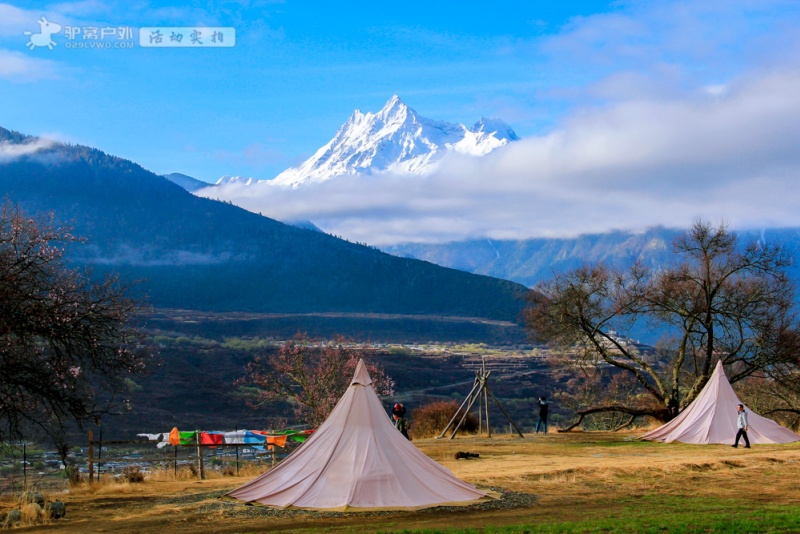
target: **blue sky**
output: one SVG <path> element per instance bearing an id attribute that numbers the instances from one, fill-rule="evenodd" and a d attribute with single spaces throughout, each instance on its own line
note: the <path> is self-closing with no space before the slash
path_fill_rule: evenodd
<path id="1" fill-rule="evenodd" d="M 116 2 L 86 1 L 58 3 L 22 1 L 0 4 L 0 39 L 7 63 L 14 59 L 29 64 L 28 69 L 5 69 L 0 80 L 0 101 L 16 104 L 1 106 L 0 125 L 31 134 L 51 134 L 130 158 L 157 172 L 184 172 L 209 181 L 227 173 L 269 178 L 308 156 L 331 137 L 354 109 L 377 110 L 396 92 L 423 115 L 458 122 L 473 122 L 483 115 L 505 117 L 522 135 L 544 129 L 562 112 L 564 102 L 539 103 L 537 92 L 586 82 L 586 73 L 562 72 L 536 49 L 540 36 L 557 33 L 575 17 L 610 11 L 604 2 L 575 2 L 567 9 L 550 2 L 409 2 L 401 4 L 348 2 L 211 2 L 175 3 L 154 1 Z M 37 31 L 41 15 L 64 26 L 233 26 L 237 34 L 236 47 L 211 49 L 67 49 L 64 30 L 53 37 L 57 47 L 28 50 L 22 31 Z"/>
<path id="2" fill-rule="evenodd" d="M 0 126 L 92 146 L 133 160 L 158 173 L 182 172 L 210 182 L 225 174 L 268 179 L 305 159 L 328 140 L 354 110 L 376 111 L 395 93 L 423 116 L 470 124 L 482 115 L 503 117 L 524 139 L 518 146 L 480 164 L 480 176 L 456 162 L 432 183 L 384 183 L 368 198 L 385 197 L 369 219 L 347 214 L 369 202 L 358 184 L 351 198 L 332 211 L 327 192 L 315 191 L 300 202 L 249 200 L 232 191 L 229 199 L 279 218 L 313 218 L 339 234 L 376 244 L 402 240 L 444 240 L 468 236 L 519 237 L 683 224 L 697 216 L 723 219 L 742 226 L 800 224 L 794 208 L 800 198 L 800 155 L 795 142 L 800 116 L 800 3 L 787 1 L 563 2 L 447 2 L 365 3 L 237 1 L 232 2 L 86 1 L 56 3 L 19 0 L 0 4 Z M 237 41 L 232 48 L 126 49 L 70 49 L 64 32 L 54 35 L 55 48 L 27 49 L 25 31 L 38 31 L 37 19 L 43 16 L 66 27 L 218 26 L 235 28 Z M 443 196 L 436 213 L 421 214 L 404 191 Z M 590 206 L 618 204 L 614 216 Z M 493 173 L 500 173 L 491 191 L 482 186 Z M 324 203 L 327 216 L 314 217 Z"/>

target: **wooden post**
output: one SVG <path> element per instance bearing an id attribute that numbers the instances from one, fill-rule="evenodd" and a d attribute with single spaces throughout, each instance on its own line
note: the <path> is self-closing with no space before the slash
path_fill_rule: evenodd
<path id="1" fill-rule="evenodd" d="M 524 436 L 520 429 L 516 425 L 508 414 L 498 400 L 490 390 L 489 393 L 496 404 L 501 411 L 505 416 L 509 422 L 514 428 L 517 432 L 520 437 L 524 437 Z"/>
<path id="2" fill-rule="evenodd" d="M 99 434 L 98 453 L 98 460 L 102 458 L 102 454 L 103 434 L 103 430 L 101 426 Z M 97 474 L 97 478 L 98 484 L 100 481 L 100 470 L 101 464 L 98 464 Z"/>
<path id="3" fill-rule="evenodd" d="M 94 470 L 93 453 L 94 449 L 93 444 L 93 431 L 89 430 L 88 433 L 88 442 L 89 440 L 88 449 L 88 472 L 89 474 L 88 479 L 91 484 L 94 479 Z"/>
<path id="4" fill-rule="evenodd" d="M 453 440 L 455 436 L 460 429 L 463 423 L 471 409 L 475 401 L 480 398 L 480 388 L 473 398 L 471 398 L 460 420 L 455 426 L 451 435 L 449 439 Z M 481 382 L 481 388 L 483 385 Z"/>
<path id="5" fill-rule="evenodd" d="M 239 475 L 240 464 L 239 455 L 239 447 L 237 446 L 233 448 L 235 448 L 236 456 L 236 471 L 238 477 Z"/>
<path id="6" fill-rule="evenodd" d="M 23 491 L 27 491 L 27 462 L 26 447 L 26 443 L 23 439 L 22 443 L 23 455 Z"/>
<path id="7" fill-rule="evenodd" d="M 174 476 L 177 480 L 177 456 L 178 448 L 176 444 L 174 447 L 173 445 L 174 453 Z"/>
<path id="8" fill-rule="evenodd" d="M 238 444 L 234 447 L 236 455 L 236 471 L 238 477 L 240 473 L 240 465 L 239 448 Z M 238 425 L 235 429 L 235 432 L 238 432 Z"/>
<path id="9" fill-rule="evenodd" d="M 437 439 L 443 437 L 452 426 L 453 430 L 450 439 L 454 438 L 473 406 L 476 400 L 478 401 L 479 432 L 483 423 L 483 417 L 481 411 L 485 414 L 485 424 L 487 431 L 488 437 L 491 437 L 491 430 L 489 416 L 489 397 L 491 397 L 500 409 L 502 413 L 521 437 L 525 437 L 513 421 L 489 388 L 488 383 L 488 379 L 492 373 L 492 370 L 487 371 L 485 365 L 485 358 L 482 363 L 481 369 L 476 372 L 476 377 L 472 389 L 453 417 Z M 456 419 L 459 415 L 461 412 L 461 419 L 453 426 Z M 460 410 L 464 409 L 463 414 Z"/>
<path id="10" fill-rule="evenodd" d="M 482 398 L 479 403 L 478 410 L 479 430 L 478 434 L 480 437 L 483 433 L 483 413 L 482 409 L 483 405 Z"/>
<path id="11" fill-rule="evenodd" d="M 488 388 L 485 384 L 484 386 L 483 392 L 484 396 L 485 412 L 486 423 L 487 435 L 491 438 L 492 436 L 489 418 L 489 407 Z"/>
<path id="12" fill-rule="evenodd" d="M 482 393 L 482 397 L 481 401 L 483 402 L 485 409 L 485 424 L 487 433 L 487 437 L 491 438 L 491 431 L 489 417 L 489 409 L 488 386 L 487 382 L 488 378 L 491 373 L 486 371 L 486 358 L 484 355 L 482 358 L 482 373 L 483 377 L 482 382 L 482 389 L 480 393 Z"/>
<path id="13" fill-rule="evenodd" d="M 462 408 L 468 404 L 474 392 L 479 385 L 479 382 L 476 376 L 476 378 L 472 388 L 469 393 L 466 399 L 462 403 L 451 419 L 441 433 L 436 439 L 440 439 L 446 434 L 453 424 L 461 412 Z"/>
<path id="14" fill-rule="evenodd" d="M 203 457 L 202 448 L 200 445 L 200 433 L 198 430 L 196 433 L 197 455 L 200 480 L 205 479 L 204 466 L 204 461 Z"/>

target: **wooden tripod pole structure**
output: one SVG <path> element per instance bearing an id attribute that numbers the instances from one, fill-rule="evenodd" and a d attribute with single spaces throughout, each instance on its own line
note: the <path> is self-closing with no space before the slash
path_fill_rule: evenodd
<path id="1" fill-rule="evenodd" d="M 489 425 L 489 396 L 493 399 L 495 403 L 502 413 L 517 432 L 520 437 L 525 437 L 494 395 L 490 390 L 488 385 L 488 381 L 491 371 L 487 371 L 484 357 L 481 368 L 476 373 L 476 377 L 471 390 L 445 428 L 437 438 L 442 438 L 452 427 L 452 433 L 449 439 L 453 439 L 462 426 L 466 418 L 476 401 L 478 401 L 479 417 L 479 430 L 481 430 L 483 425 L 483 417 L 485 413 L 485 423 L 488 436 L 491 437 L 491 429 Z M 458 423 L 454 424 L 459 417 Z"/>

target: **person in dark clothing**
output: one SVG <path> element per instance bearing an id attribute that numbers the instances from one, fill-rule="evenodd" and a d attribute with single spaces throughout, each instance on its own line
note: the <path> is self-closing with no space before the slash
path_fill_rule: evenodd
<path id="1" fill-rule="evenodd" d="M 549 404 L 545 397 L 541 396 L 538 401 L 539 411 L 535 430 L 538 435 L 541 428 L 544 434 L 547 434 L 547 422 L 548 418 Z"/>
<path id="2" fill-rule="evenodd" d="M 408 433 L 409 424 L 407 419 L 405 417 L 406 409 L 403 404 L 395 404 L 392 410 L 392 416 L 394 423 L 395 428 L 399 431 L 409 440 L 411 439 Z"/>
<path id="3" fill-rule="evenodd" d="M 744 409 L 743 404 L 738 404 L 737 409 L 738 414 L 737 421 L 738 432 L 736 433 L 735 444 L 731 446 L 737 449 L 740 438 L 744 437 L 745 444 L 745 448 L 750 448 L 750 444 L 749 439 L 747 434 L 748 426 L 747 413 Z"/>

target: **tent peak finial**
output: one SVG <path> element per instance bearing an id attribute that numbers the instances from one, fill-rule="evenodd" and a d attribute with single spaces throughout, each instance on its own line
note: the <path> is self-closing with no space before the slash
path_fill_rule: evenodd
<path id="1" fill-rule="evenodd" d="M 353 378 L 350 385 L 358 384 L 366 386 L 371 385 L 372 381 L 363 358 L 360 358 L 357 365 Z"/>

